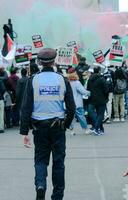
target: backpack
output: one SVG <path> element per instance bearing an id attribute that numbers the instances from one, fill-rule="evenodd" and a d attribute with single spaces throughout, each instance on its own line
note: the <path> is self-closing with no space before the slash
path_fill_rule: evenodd
<path id="1" fill-rule="evenodd" d="M 113 82 L 112 77 L 110 72 L 108 72 L 103 75 L 106 81 L 109 91 L 109 92 L 113 92 Z"/>
<path id="2" fill-rule="evenodd" d="M 125 93 L 125 92 L 127 88 L 127 84 L 125 79 L 117 79 L 116 84 L 114 90 L 115 94 L 121 94 Z"/>

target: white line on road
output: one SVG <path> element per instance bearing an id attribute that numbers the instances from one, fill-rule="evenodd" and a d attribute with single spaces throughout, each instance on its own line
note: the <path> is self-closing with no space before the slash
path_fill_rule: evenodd
<path id="1" fill-rule="evenodd" d="M 94 174 L 96 178 L 99 185 L 100 190 L 100 194 L 101 200 L 106 200 L 105 193 L 105 189 L 100 177 L 100 174 L 98 165 L 98 161 L 97 157 L 98 157 L 96 150 L 95 144 L 94 144 L 93 148 L 94 158 L 95 156 L 94 163 Z"/>

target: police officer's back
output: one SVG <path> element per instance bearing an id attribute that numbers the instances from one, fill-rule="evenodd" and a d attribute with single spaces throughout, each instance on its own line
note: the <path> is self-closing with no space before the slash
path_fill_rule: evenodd
<path id="1" fill-rule="evenodd" d="M 65 131 L 70 125 L 74 116 L 75 110 L 75 105 L 72 93 L 71 87 L 67 79 L 65 79 L 61 74 L 55 73 L 52 67 L 56 56 L 56 51 L 52 49 L 47 49 L 47 48 L 40 51 L 38 55 L 38 58 L 43 65 L 43 69 L 41 73 L 37 73 L 35 76 L 30 78 L 27 85 L 23 101 L 21 115 L 21 122 L 20 133 L 27 138 L 29 128 L 29 124 L 30 118 L 32 119 L 34 140 L 35 150 L 35 183 L 37 194 L 36 200 L 45 200 L 46 183 L 47 171 L 47 167 L 49 163 L 50 154 L 52 151 L 53 162 L 52 173 L 53 193 L 51 197 L 52 200 L 62 200 L 63 198 L 65 185 L 64 174 L 65 143 Z"/>

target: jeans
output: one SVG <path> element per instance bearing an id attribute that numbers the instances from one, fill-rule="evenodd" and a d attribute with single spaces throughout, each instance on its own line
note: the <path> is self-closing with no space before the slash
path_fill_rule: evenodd
<path id="1" fill-rule="evenodd" d="M 75 114 L 78 120 L 79 121 L 82 128 L 85 129 L 87 128 L 87 121 L 86 121 L 84 109 L 81 107 L 77 108 L 76 109 L 76 110 Z M 73 119 L 71 126 L 69 127 L 74 128 L 74 121 Z"/>
<path id="2" fill-rule="evenodd" d="M 103 123 L 104 115 L 106 107 L 106 103 L 105 105 L 100 105 L 94 106 L 96 105 L 89 104 L 89 115 L 91 119 L 92 123 L 92 127 L 97 131 L 99 130 L 104 131 Z"/>
<path id="3" fill-rule="evenodd" d="M 5 123 L 7 128 L 9 128 L 11 126 L 11 122 L 12 114 L 11 106 L 7 106 L 6 108 L 5 106 Z"/>
<path id="4" fill-rule="evenodd" d="M 20 115 L 19 114 L 19 110 L 17 106 L 18 105 L 14 105 L 12 109 L 12 123 L 14 126 L 17 125 L 15 126 L 19 125 L 19 119 Z"/>
<path id="5" fill-rule="evenodd" d="M 37 128 L 38 129 L 33 131 L 34 136 L 35 154 L 35 185 L 37 189 L 40 185 L 41 186 L 46 190 L 47 186 L 46 180 L 47 176 L 47 168 L 49 164 L 50 155 L 52 152 L 52 177 L 53 189 L 53 193 L 51 197 L 52 200 L 61 200 L 63 199 L 65 184 L 65 168 L 64 164 L 65 154 L 65 131 L 64 129 L 63 131 L 61 127 L 54 127 L 50 128 L 49 126 L 45 125 L 41 125 Z"/>

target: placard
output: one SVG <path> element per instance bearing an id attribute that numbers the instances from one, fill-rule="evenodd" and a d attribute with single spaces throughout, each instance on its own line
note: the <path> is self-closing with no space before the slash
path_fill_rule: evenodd
<path id="1" fill-rule="evenodd" d="M 93 55 L 97 63 L 101 63 L 104 62 L 105 59 L 102 51 L 100 50 L 96 51 L 93 53 Z"/>
<path id="2" fill-rule="evenodd" d="M 74 52 L 73 48 L 67 47 L 61 47 L 57 49 L 57 54 L 56 61 L 55 59 L 56 64 L 61 65 L 72 65 L 73 63 L 73 52 Z"/>
<path id="3" fill-rule="evenodd" d="M 31 45 L 27 45 L 25 46 L 24 47 L 24 53 L 28 55 L 28 59 L 31 60 L 32 58 L 32 46 Z"/>
<path id="4" fill-rule="evenodd" d="M 112 45 L 112 47 L 110 51 L 109 57 L 110 63 L 110 65 L 119 66 L 119 67 L 123 65 L 122 64 L 124 56 L 124 50 L 122 45 L 116 44 L 114 45 Z"/>
<path id="5" fill-rule="evenodd" d="M 35 48 L 39 48 L 43 47 L 43 43 L 42 40 L 41 35 L 33 35 L 32 37 L 33 43 Z"/>
<path id="6" fill-rule="evenodd" d="M 74 53 L 77 53 L 78 51 L 78 47 L 76 41 L 70 41 L 67 43 L 67 47 L 71 47 L 74 48 Z"/>

